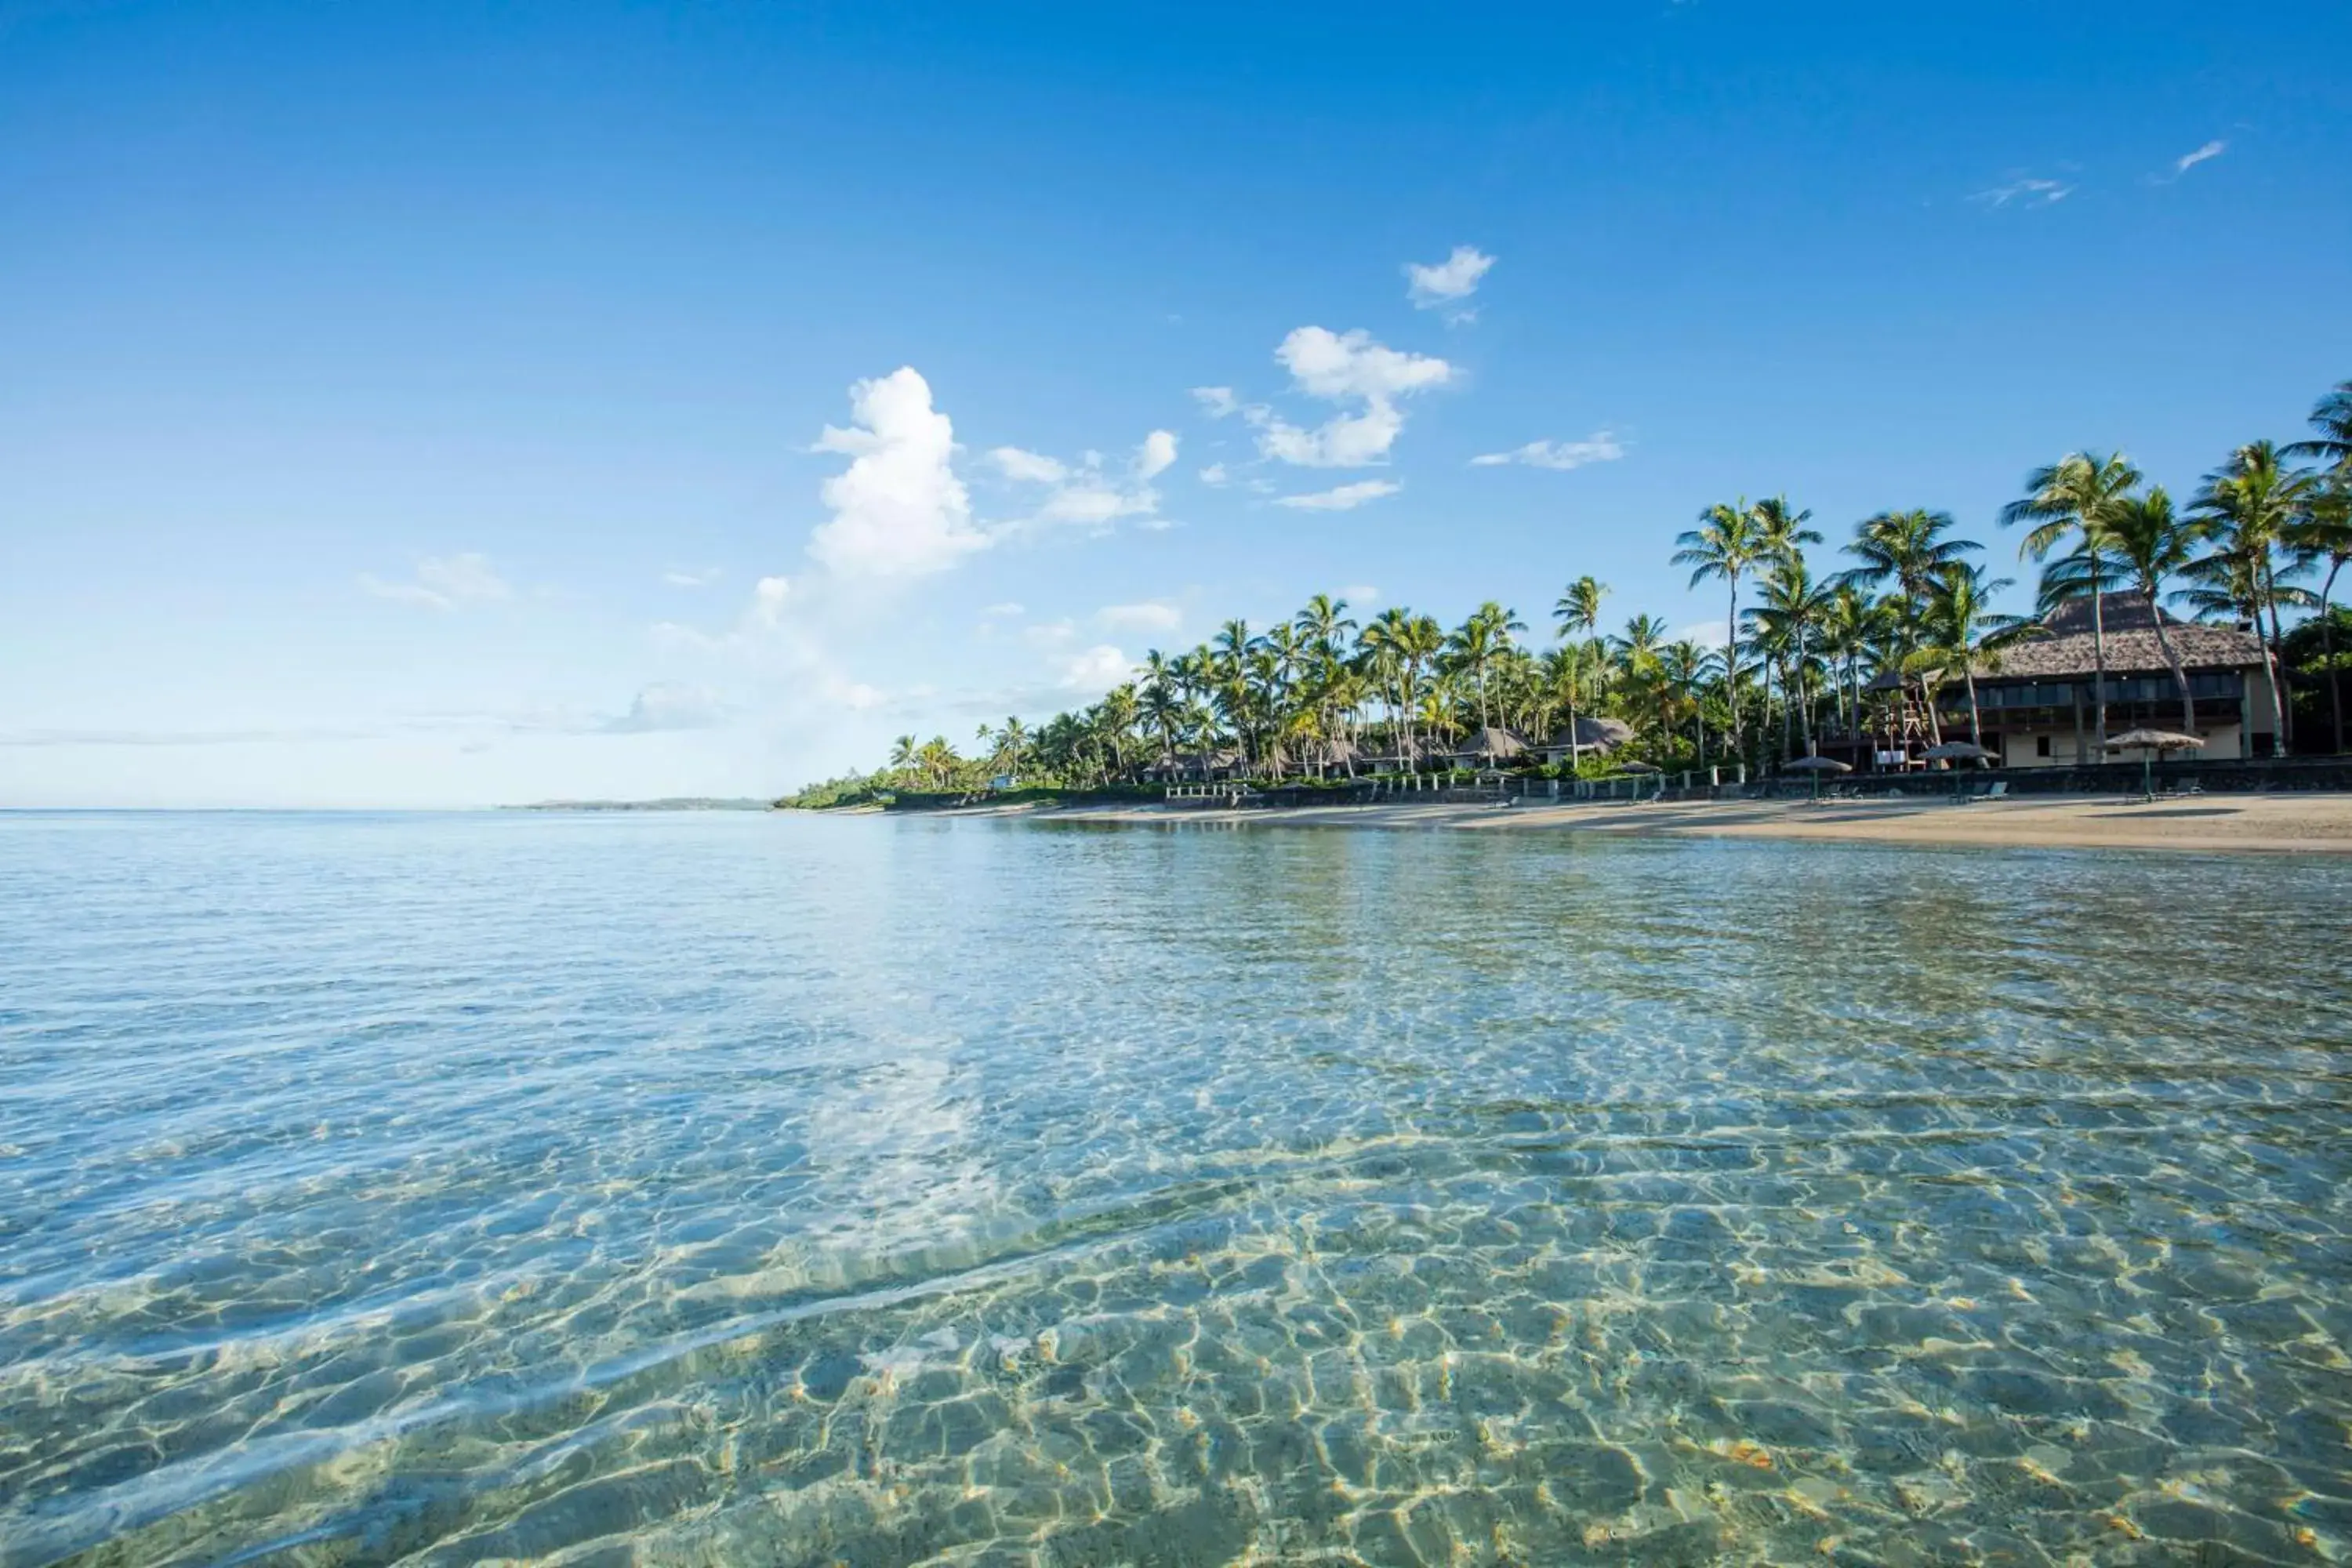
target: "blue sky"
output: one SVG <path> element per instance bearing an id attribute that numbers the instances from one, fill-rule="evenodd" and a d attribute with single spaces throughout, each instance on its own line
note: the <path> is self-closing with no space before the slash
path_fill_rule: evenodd
<path id="1" fill-rule="evenodd" d="M 0 805 L 459 805 L 561 796 L 769 793 L 877 757 L 887 739 L 1082 703 L 1149 647 L 1188 647 L 1234 614 L 1262 624 L 1321 589 L 1453 618 L 1495 596 L 1541 626 L 1563 581 L 1589 571 L 1613 586 L 1610 611 L 1711 627 L 1722 607 L 1665 564 L 1674 537 L 1707 501 L 1786 492 L 1834 537 L 1883 507 L 1947 508 L 2008 560 L 1992 517 L 2028 468 L 2076 447 L 2118 447 L 2179 492 L 2243 438 L 2294 436 L 2312 400 L 2352 371 L 2350 11 L 2339 5 L 1780 5 L 1697 0 L 1513 7 L 26 5 L 0 4 Z"/>

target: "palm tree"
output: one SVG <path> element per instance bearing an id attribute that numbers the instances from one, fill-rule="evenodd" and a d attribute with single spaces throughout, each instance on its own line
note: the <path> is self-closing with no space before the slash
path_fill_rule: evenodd
<path id="1" fill-rule="evenodd" d="M 1788 668 L 1794 674 L 1795 703 L 1808 755 L 1814 750 L 1807 674 L 1812 642 L 1829 611 L 1830 591 L 1812 583 L 1801 552 L 1793 551 L 1775 557 L 1762 581 L 1760 605 L 1751 613 L 1759 629 L 1775 647 L 1785 649 Z M 1784 704 L 1783 741 L 1785 745 L 1787 708 Z M 1786 694 L 1790 683 L 1784 676 L 1783 689 Z"/>
<path id="2" fill-rule="evenodd" d="M 1740 578 L 1755 567 L 1764 554 L 1763 542 L 1752 510 L 1743 498 L 1737 505 L 1713 504 L 1699 514 L 1700 528 L 1680 533 L 1672 563 L 1691 568 L 1690 586 L 1694 588 L 1709 578 L 1718 578 L 1727 583 L 1729 600 L 1724 653 L 1726 688 L 1732 713 L 1731 740 L 1736 751 L 1744 745 L 1738 695 L 1738 589 Z"/>
<path id="3" fill-rule="evenodd" d="M 2282 677 L 2280 605 L 2296 599 L 2295 591 L 2280 587 L 2278 555 L 2291 542 L 2291 530 L 2319 491 L 2315 475 L 2284 467 L 2274 443 L 2258 440 L 2238 448 L 2225 465 L 2207 475 L 2192 509 L 2231 574 L 2243 573 L 2253 592 L 2255 634 L 2263 637 L 2262 612 L 2267 609 L 2266 673 L 2279 722 L 2277 748 L 2284 752 L 2293 745 L 2292 705 Z"/>
<path id="4" fill-rule="evenodd" d="M 2352 380 L 2340 383 L 2315 405 L 2308 421 L 2317 433 L 2314 437 L 2291 443 L 2279 450 L 2284 458 L 2318 458 L 2326 468 L 2338 476 L 2352 475 Z"/>
<path id="5" fill-rule="evenodd" d="M 2094 640 L 2094 726 L 2097 751 L 2104 755 L 2106 740 L 2106 687 L 2102 597 L 2105 585 L 2096 570 L 2103 558 L 2097 547 L 2116 507 L 2140 482 L 2141 475 L 2122 454 L 2075 453 L 2032 472 L 2026 480 L 2026 496 L 2005 506 L 2000 517 L 2004 527 L 2026 521 L 2035 524 L 2020 548 L 2038 563 L 2069 538 L 2091 548 L 2086 557 L 2094 571 L 2090 583 Z"/>
<path id="6" fill-rule="evenodd" d="M 1611 640 L 1615 660 L 1632 690 L 1651 698 L 1660 698 L 1665 685 L 1661 658 L 1668 630 L 1664 623 L 1654 615 L 1643 614 L 1629 620 L 1621 635 Z M 1672 716 L 1661 700 L 1661 745 L 1672 738 Z"/>
<path id="7" fill-rule="evenodd" d="M 1554 605 L 1554 614 L 1565 651 L 1579 635 L 1591 636 L 1597 628 L 1602 603 L 1609 587 L 1588 574 L 1570 583 Z M 1575 755 L 1578 697 L 1582 661 L 1572 654 L 1559 662 L 1555 669 L 1565 697 L 1566 728 L 1572 762 Z"/>
<path id="8" fill-rule="evenodd" d="M 2323 648 L 2323 663 L 2330 696 L 2334 751 L 2340 754 L 2346 751 L 2343 699 L 2344 677 L 2336 663 L 2332 595 L 2340 572 L 2352 561 L 2352 478 L 2330 476 L 2330 481 L 2315 493 L 2290 531 L 2289 544 L 2300 557 L 2326 563 L 2326 571 L 2316 598 Z M 2344 388 L 2338 395 L 2352 397 Z"/>
<path id="9" fill-rule="evenodd" d="M 2039 630 L 2022 617 L 1991 611 L 1991 599 L 2012 584 L 2007 578 L 1987 582 L 1980 568 L 1956 560 L 1946 563 L 1931 581 L 1922 622 L 1923 639 L 1922 658 L 1935 659 L 1946 674 L 1956 666 L 1962 673 L 1969 706 L 1970 743 L 1982 746 L 1982 731 L 1974 669 L 1979 663 L 1997 669 L 2003 650 Z"/>
<path id="10" fill-rule="evenodd" d="M 1658 655 L 1664 677 L 1685 700 L 1692 721 L 1696 768 L 1703 772 L 1707 766 L 1703 695 L 1706 680 L 1716 662 L 1714 653 L 1687 637 L 1667 645 Z"/>
<path id="11" fill-rule="evenodd" d="M 894 739 L 887 763 L 895 775 L 902 776 L 919 766 L 921 755 L 921 745 L 913 734 L 905 734 Z"/>
<path id="12" fill-rule="evenodd" d="M 1470 672 L 1476 693 L 1482 729 L 1492 725 L 1487 674 L 1496 657 L 1510 645 L 1510 633 L 1527 629 L 1516 614 L 1492 600 L 1480 605 L 1450 637 L 1445 648 L 1459 667 Z"/>
<path id="13" fill-rule="evenodd" d="M 2158 601 L 2167 581 L 2183 574 L 2192 563 L 2200 531 L 2186 520 L 2176 516 L 2169 496 L 2160 486 L 2120 502 L 2110 521 L 2107 534 L 2111 555 L 2145 602 L 2154 626 L 2159 648 L 2172 675 L 2182 706 L 2182 733 L 2197 733 L 2194 700 L 2188 676 L 2171 638 Z"/>
<path id="14" fill-rule="evenodd" d="M 1831 591 L 1822 616 L 1822 648 L 1844 678 L 1837 684 L 1841 726 L 1850 738 L 1860 733 L 1862 702 L 1859 667 L 1887 619 L 1879 605 L 1851 584 L 1841 580 Z M 1852 697 L 1851 709 L 1846 702 L 1850 689 Z"/>

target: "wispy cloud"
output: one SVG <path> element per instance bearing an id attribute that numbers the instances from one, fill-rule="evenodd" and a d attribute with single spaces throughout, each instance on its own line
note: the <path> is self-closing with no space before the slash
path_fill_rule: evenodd
<path id="1" fill-rule="evenodd" d="M 1397 493 L 1404 487 L 1399 482 L 1382 479 L 1362 481 L 1340 486 L 1325 491 L 1279 497 L 1274 504 L 1294 509 L 1315 510 L 1352 510 L 1371 500 Z"/>
<path id="2" fill-rule="evenodd" d="M 1241 405 L 1233 389 L 1228 386 L 1202 386 L 1192 389 L 1192 395 L 1206 415 L 1212 418 L 1223 418 L 1240 411 Z"/>
<path id="3" fill-rule="evenodd" d="M 363 591 L 383 599 L 447 612 L 466 605 L 500 601 L 512 597 L 512 590 L 492 567 L 487 556 L 475 552 L 464 552 L 446 557 L 425 557 L 417 563 L 413 580 L 394 582 L 363 573 L 358 580 Z"/>
<path id="4" fill-rule="evenodd" d="M 1378 603 L 1380 596 L 1378 588 L 1370 584 L 1357 584 L 1344 586 L 1339 590 L 1337 596 L 1356 609 L 1367 608 Z"/>
<path id="5" fill-rule="evenodd" d="M 1987 190 L 1976 193 L 1969 199 L 1996 209 L 2012 206 L 2048 206 L 2064 199 L 2077 188 L 2072 184 L 2052 178 L 2033 176 L 2016 178 Z"/>
<path id="6" fill-rule="evenodd" d="M 1176 461 L 1179 438 L 1168 430 L 1152 430 L 1139 444 L 1121 472 L 1109 469 L 1103 453 L 1088 450 L 1075 464 L 1019 448 L 999 447 L 988 456 L 1006 479 L 1046 490 L 1028 517 L 1000 527 L 999 533 L 1024 532 L 1063 524 L 1104 529 L 1122 519 L 1153 520 L 1162 499 L 1151 481 Z"/>
<path id="7" fill-rule="evenodd" d="M 727 711 L 716 694 L 706 687 L 673 682 L 661 682 L 646 687 L 637 693 L 628 710 L 595 726 L 603 733 L 639 733 L 712 728 L 721 722 Z"/>
<path id="8" fill-rule="evenodd" d="M 1229 474 L 1224 464 L 1217 463 L 1204 467 L 1198 471 L 1198 479 L 1204 485 L 1213 488 L 1222 487 L 1229 483 Z"/>
<path id="9" fill-rule="evenodd" d="M 712 567 L 697 571 L 674 568 L 663 572 L 661 580 L 667 584 L 679 588 L 693 589 L 709 585 L 717 581 L 721 574 L 719 569 Z"/>
<path id="10" fill-rule="evenodd" d="M 1537 440 L 1507 451 L 1480 455 L 1470 459 L 1471 466 L 1491 467 L 1515 464 L 1566 471 L 1591 464 L 1618 460 L 1625 456 L 1627 450 L 1611 431 L 1602 430 L 1581 441 Z"/>
<path id="11" fill-rule="evenodd" d="M 1096 612 L 1094 620 L 1108 631 L 1130 630 L 1158 632 L 1172 631 L 1181 624 L 1181 615 L 1178 607 L 1160 602 L 1152 601 L 1133 604 L 1108 605 Z"/>
<path id="12" fill-rule="evenodd" d="M 1408 298 L 1417 309 L 1443 310 L 1449 323 L 1465 323 L 1475 319 L 1475 310 L 1461 303 L 1475 292 L 1496 259 L 1470 246 L 1456 246 L 1444 261 L 1434 264 L 1406 263 L 1403 269 L 1409 282 Z"/>
<path id="13" fill-rule="evenodd" d="M 2226 152 L 2228 144 L 2225 140 L 2216 139 L 2208 142 L 2193 151 L 2178 158 L 2174 164 L 2174 174 L 2176 178 L 2196 165 L 2221 156 Z"/>

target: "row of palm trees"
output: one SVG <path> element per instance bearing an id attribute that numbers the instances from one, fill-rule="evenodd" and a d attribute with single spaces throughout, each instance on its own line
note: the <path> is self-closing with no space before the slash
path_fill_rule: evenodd
<path id="1" fill-rule="evenodd" d="M 1969 739 L 1982 738 L 1974 675 L 2039 628 L 1993 606 L 2011 580 L 1991 577 L 1948 513 L 1923 509 L 1882 511 L 1855 524 L 1833 571 L 1809 551 L 1825 540 L 1809 512 L 1778 497 L 1709 505 L 1678 539 L 1674 563 L 1725 594 L 1724 642 L 1710 647 L 1642 613 L 1604 634 L 1606 585 L 1587 575 L 1570 582 L 1550 608 L 1556 640 L 1538 648 L 1517 610 L 1488 600 L 1454 626 L 1400 605 L 1359 622 L 1343 599 L 1318 594 L 1291 618 L 1263 629 L 1229 620 L 1204 644 L 1177 655 L 1150 651 L 1134 678 L 1090 707 L 1030 727 L 1016 717 L 980 730 L 976 755 L 964 757 L 944 738 L 899 737 L 877 785 L 968 788 L 996 775 L 1080 787 L 1139 779 L 1154 770 L 1212 766 L 1268 779 L 1371 766 L 1415 766 L 1477 732 L 1543 737 L 1604 712 L 1631 727 L 1635 752 L 1664 766 L 1738 760 L 1758 766 L 1812 751 L 1824 729 L 1850 739 L 1923 724 L 1932 743 L 1943 741 L 1937 691 L 1957 681 L 1965 694 Z M 2320 613 L 2334 750 L 2346 749 L 2332 595 L 2352 552 L 2352 381 L 2316 405 L 2313 437 L 2283 446 L 2261 440 L 2235 448 L 2180 508 L 2119 453 L 2075 452 L 2032 472 L 2000 522 L 2022 531 L 2019 556 L 2039 565 L 2038 610 L 2085 599 L 2094 637 L 2093 726 L 2103 747 L 2107 737 L 2107 595 L 2126 594 L 2255 630 L 2287 745 L 2294 741 L 2282 647 L 2287 616 Z M 2190 731 L 2196 716 L 2189 678 L 2160 615 L 2157 633 Z"/>

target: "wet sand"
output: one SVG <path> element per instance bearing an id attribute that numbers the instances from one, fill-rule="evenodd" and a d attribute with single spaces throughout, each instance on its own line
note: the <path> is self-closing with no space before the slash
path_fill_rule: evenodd
<path id="1" fill-rule="evenodd" d="M 2034 796 L 1959 805 L 1926 798 L 1830 802 L 1782 801 L 1635 805 L 1526 803 L 1507 806 L 1394 804 L 1229 810 L 1157 805 L 1072 807 L 1024 813 L 1066 820 L 1136 824 L 1201 823 L 1261 826 L 1495 831 L 1556 830 L 2038 847 L 2098 847 L 2284 853 L 2352 853 L 2352 794 L 2302 793 L 2278 795 L 2211 795 L 2144 802 L 2133 796 Z M 1009 814 L 981 806 L 975 814 Z"/>

